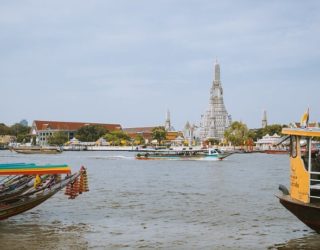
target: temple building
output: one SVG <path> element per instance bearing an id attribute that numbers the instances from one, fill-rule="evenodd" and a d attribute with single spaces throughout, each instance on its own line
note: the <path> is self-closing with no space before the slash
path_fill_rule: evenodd
<path id="1" fill-rule="evenodd" d="M 220 78 L 220 64 L 216 61 L 214 68 L 214 78 L 211 89 L 210 94 L 209 107 L 205 113 L 201 117 L 199 136 L 201 141 L 204 141 L 211 138 L 213 139 L 222 140 L 224 137 L 224 133 L 226 129 L 230 126 L 231 122 L 231 116 L 227 112 L 224 104 L 223 97 L 223 91 Z"/>

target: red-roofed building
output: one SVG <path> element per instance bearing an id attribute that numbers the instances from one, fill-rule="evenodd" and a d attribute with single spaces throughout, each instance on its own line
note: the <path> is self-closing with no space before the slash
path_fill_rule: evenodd
<path id="1" fill-rule="evenodd" d="M 136 136 L 141 135 L 147 143 L 151 142 L 152 138 L 152 130 L 157 127 L 143 127 L 127 128 L 123 128 L 123 131 L 129 135 L 133 140 L 134 138 L 135 140 Z"/>
<path id="2" fill-rule="evenodd" d="M 132 139 L 134 139 L 139 135 L 141 135 L 146 141 L 147 144 L 151 142 L 152 140 L 152 131 L 155 127 L 156 128 L 160 126 L 156 126 L 152 127 L 143 127 L 127 128 L 123 128 L 123 131 L 129 135 Z M 178 131 L 167 131 L 166 138 L 165 142 L 171 143 L 179 137 L 183 137 L 183 133 Z"/>
<path id="3" fill-rule="evenodd" d="M 104 127 L 109 131 L 122 130 L 121 125 L 119 124 L 110 124 L 96 123 L 74 122 L 49 121 L 34 120 L 32 125 L 32 129 L 31 133 L 36 136 L 36 140 L 37 144 L 44 145 L 48 144 L 47 143 L 48 138 L 57 132 L 64 131 L 62 132 L 67 132 L 69 139 L 71 139 L 74 137 L 77 130 L 84 126 L 93 125 L 99 125 Z"/>

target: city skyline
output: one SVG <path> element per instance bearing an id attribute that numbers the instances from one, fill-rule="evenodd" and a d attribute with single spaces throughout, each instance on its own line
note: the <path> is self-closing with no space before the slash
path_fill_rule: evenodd
<path id="1" fill-rule="evenodd" d="M 233 121 L 243 121 L 250 128 L 260 128 L 264 110 L 268 113 L 268 124 L 286 124 L 299 120 L 305 110 L 310 107 L 310 121 L 320 121 L 320 111 L 317 93 L 320 89 L 318 71 L 320 60 L 318 47 L 320 37 L 318 33 L 320 4 L 316 1 L 269 1 L 265 2 L 249 1 L 167 1 L 156 2 L 142 1 L 137 2 L 125 1 L 116 2 L 108 1 L 58 1 L 53 2 L 31 1 L 13 1 L 0 3 L 0 21 L 1 33 L 0 82 L 3 102 L 0 122 L 10 125 L 26 118 L 30 124 L 34 120 L 78 121 L 108 123 L 119 123 L 124 127 L 151 126 L 164 123 L 166 111 L 170 109 L 172 126 L 181 131 L 187 122 L 199 124 L 203 112 L 207 107 L 216 58 L 221 66 L 221 80 L 224 93 L 224 102 Z"/>

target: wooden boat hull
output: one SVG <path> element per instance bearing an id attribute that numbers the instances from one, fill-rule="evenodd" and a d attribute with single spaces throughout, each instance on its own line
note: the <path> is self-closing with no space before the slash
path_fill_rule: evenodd
<path id="1" fill-rule="evenodd" d="M 26 149 L 14 149 L 15 152 L 23 154 L 57 154 L 62 153 L 62 151 L 57 149 L 48 149 L 36 150 L 28 149 L 30 150 Z"/>
<path id="2" fill-rule="evenodd" d="M 37 199 L 32 199 L 28 202 L 21 202 L 21 204 L 17 204 L 16 206 L 12 207 L 8 206 L 10 205 L 5 205 L 0 204 L 0 220 L 3 220 L 15 215 L 22 213 L 31 209 L 39 205 L 46 200 L 55 194 L 57 192 L 53 192 L 45 196 L 43 196 Z"/>
<path id="3" fill-rule="evenodd" d="M 81 173 L 76 173 L 68 178 L 60 181 L 60 182 L 56 184 L 51 188 L 47 190 L 42 193 L 36 194 L 30 197 L 22 198 L 13 198 L 13 202 L 0 201 L 0 220 L 3 220 L 29 210 L 39 205 L 51 197 L 66 186 L 68 184 L 76 179 L 80 174 Z"/>
<path id="4" fill-rule="evenodd" d="M 320 204 L 313 204 L 308 203 L 308 204 L 300 202 L 301 201 L 294 200 L 288 195 L 283 195 L 279 196 L 276 197 L 278 197 L 281 204 L 293 214 L 301 221 L 306 225 L 317 232 L 318 233 L 320 233 Z"/>

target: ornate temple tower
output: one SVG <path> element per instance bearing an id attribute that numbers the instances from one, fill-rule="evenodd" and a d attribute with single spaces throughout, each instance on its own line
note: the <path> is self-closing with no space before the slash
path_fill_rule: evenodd
<path id="1" fill-rule="evenodd" d="M 267 113 L 265 109 L 263 113 L 262 124 L 262 128 L 265 128 L 267 125 Z"/>
<path id="2" fill-rule="evenodd" d="M 170 116 L 170 112 L 171 111 L 167 110 L 165 124 L 165 130 L 168 131 L 172 130 L 171 125 Z"/>
<path id="3" fill-rule="evenodd" d="M 231 116 L 229 116 L 226 110 L 223 99 L 223 91 L 220 78 L 220 66 L 216 60 L 214 67 L 214 78 L 211 89 L 210 94 L 209 108 L 205 114 L 201 116 L 200 130 L 200 134 L 199 134 L 201 141 L 211 138 L 220 140 L 223 139 L 225 130 L 231 123 Z"/>

